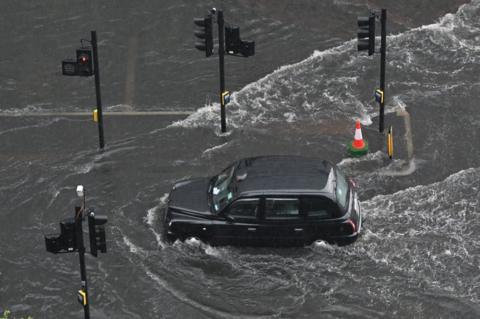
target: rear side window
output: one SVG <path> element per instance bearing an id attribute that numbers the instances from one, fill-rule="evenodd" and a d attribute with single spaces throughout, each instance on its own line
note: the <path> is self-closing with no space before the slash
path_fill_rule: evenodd
<path id="1" fill-rule="evenodd" d="M 266 198 L 265 203 L 265 219 L 294 219 L 300 217 L 299 208 L 299 200 L 295 198 Z"/>
<path id="2" fill-rule="evenodd" d="M 340 204 L 341 206 L 345 208 L 347 207 L 347 203 L 348 197 L 347 197 L 349 189 L 348 183 L 346 178 L 344 174 L 338 169 L 336 169 L 337 176 L 336 183 L 336 194 L 337 200 Z"/>
<path id="3" fill-rule="evenodd" d="M 256 217 L 257 211 L 258 209 L 259 199 L 240 199 L 233 203 L 232 204 L 229 209 L 228 214 L 229 215 L 233 217 L 240 218 L 255 219 Z"/>
<path id="4" fill-rule="evenodd" d="M 302 198 L 302 208 L 307 218 L 312 219 L 324 219 L 335 218 L 340 215 L 340 211 L 335 203 L 331 200 L 325 197 L 319 196 L 315 196 L 317 197 L 312 197 Z"/>

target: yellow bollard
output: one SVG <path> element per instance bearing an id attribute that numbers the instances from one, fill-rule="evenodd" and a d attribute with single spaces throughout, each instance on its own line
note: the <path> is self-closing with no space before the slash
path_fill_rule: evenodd
<path id="1" fill-rule="evenodd" d="M 93 112 L 93 120 L 94 122 L 98 122 L 98 111 L 96 108 Z"/>
<path id="2" fill-rule="evenodd" d="M 388 131 L 387 138 L 387 152 L 390 159 L 394 158 L 393 157 L 393 128 L 391 125 Z"/>

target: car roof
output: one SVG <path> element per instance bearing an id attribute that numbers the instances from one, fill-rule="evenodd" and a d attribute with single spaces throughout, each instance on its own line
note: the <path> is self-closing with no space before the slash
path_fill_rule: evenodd
<path id="1" fill-rule="evenodd" d="M 237 183 L 237 187 L 236 197 L 242 197 L 259 195 L 264 194 L 266 195 L 271 194 L 275 195 L 282 194 L 314 194 L 325 193 L 332 194 L 334 191 L 333 178 L 334 180 L 333 165 L 327 161 L 321 159 L 298 156 L 263 156 L 242 159 L 237 162 L 237 168 L 235 173 L 237 177 L 246 176 Z"/>

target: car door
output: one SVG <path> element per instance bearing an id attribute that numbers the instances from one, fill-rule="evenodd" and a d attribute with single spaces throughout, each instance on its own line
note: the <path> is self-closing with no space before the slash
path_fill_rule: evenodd
<path id="1" fill-rule="evenodd" d="M 289 197 L 274 196 L 270 197 L 266 197 L 264 201 L 264 207 L 261 221 L 260 234 L 265 244 L 277 246 L 290 245 L 303 245 L 305 238 L 305 221 L 300 209 L 300 201 L 298 197 Z"/>
<path id="2" fill-rule="evenodd" d="M 229 205 L 219 214 L 219 218 L 213 222 L 213 241 L 218 244 L 225 245 L 233 244 L 238 245 L 255 245 L 258 239 L 258 215 L 260 202 L 260 198 L 242 198 L 236 200 Z"/>
<path id="3" fill-rule="evenodd" d="M 330 199 L 324 196 L 309 196 L 301 198 L 301 202 L 302 212 L 306 219 L 306 223 L 304 229 L 307 243 L 310 243 L 316 240 L 328 240 L 332 234 L 337 228 L 337 223 L 335 220 L 339 214 L 338 206 Z"/>

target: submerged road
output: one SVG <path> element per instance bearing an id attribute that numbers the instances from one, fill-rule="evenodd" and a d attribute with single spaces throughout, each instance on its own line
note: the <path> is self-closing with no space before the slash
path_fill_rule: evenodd
<path id="1" fill-rule="evenodd" d="M 87 204 L 108 217 L 106 229 L 108 252 L 96 258 L 87 255 L 91 318 L 442 318 L 480 318 L 480 244 L 477 233 L 480 226 L 480 115 L 477 104 L 480 99 L 480 42 L 480 1 L 422 0 L 380 1 L 236 0 L 223 3 L 226 21 L 241 27 L 242 39 L 256 41 L 256 56 L 245 59 L 226 57 L 226 85 L 233 99 L 227 108 L 228 134 L 220 134 L 218 96 L 218 58 L 209 58 L 194 48 L 193 18 L 203 16 L 209 8 L 205 3 L 186 0 L 144 1 L 81 1 L 5 1 L 0 12 L 2 51 L 0 58 L 0 309 L 9 308 L 15 317 L 54 318 L 84 318 L 75 297 L 80 284 L 77 255 L 46 253 L 43 235 L 58 232 L 58 221 L 71 216 L 77 201 L 75 186 L 82 183 L 87 191 Z M 172 185 L 179 179 L 211 175 L 241 157 L 273 154 L 301 155 L 324 158 L 337 164 L 357 182 L 364 216 L 364 235 L 351 246 L 337 247 L 325 243 L 294 249 L 215 247 L 192 241 L 169 244 L 162 241 L 162 213 Z M 387 106 L 404 104 L 406 113 L 387 113 L 385 126 L 394 125 L 396 152 L 392 161 L 385 154 L 385 136 L 378 133 L 377 108 L 371 93 L 378 84 L 378 58 L 356 52 L 356 17 L 385 5 L 389 13 L 387 63 Z M 98 30 L 107 147 L 99 152 L 97 130 L 87 111 L 94 103 L 93 80 L 60 76 L 60 61 L 72 54 L 90 30 Z M 347 158 L 346 144 L 352 140 L 355 120 L 360 118 L 372 152 L 361 158 Z"/>

